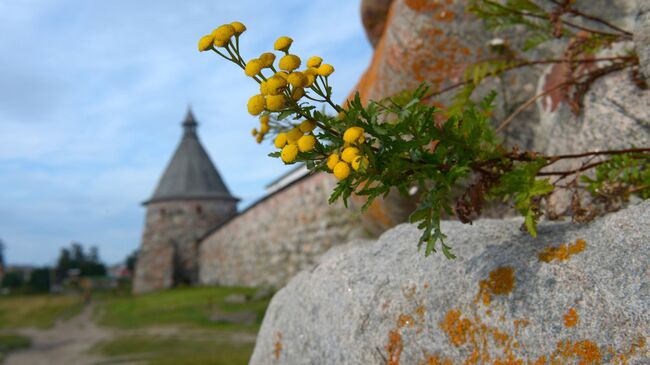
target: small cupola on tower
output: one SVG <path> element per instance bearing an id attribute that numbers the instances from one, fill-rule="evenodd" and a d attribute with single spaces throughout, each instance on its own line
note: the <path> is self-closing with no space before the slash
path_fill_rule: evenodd
<path id="1" fill-rule="evenodd" d="M 143 203 L 147 208 L 144 231 L 134 281 L 134 292 L 139 293 L 168 288 L 177 284 L 195 284 L 198 280 L 198 260 L 200 239 L 207 233 L 236 215 L 238 199 L 231 194 L 210 158 L 200 142 L 197 131 L 198 124 L 190 108 L 182 124 L 183 131 L 181 139 L 152 196 Z"/>

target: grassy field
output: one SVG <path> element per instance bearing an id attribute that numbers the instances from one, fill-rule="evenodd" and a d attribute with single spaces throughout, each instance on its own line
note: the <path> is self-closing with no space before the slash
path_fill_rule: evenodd
<path id="1" fill-rule="evenodd" d="M 203 328 L 256 331 L 270 300 L 269 298 L 238 304 L 229 304 L 224 301 L 225 297 L 232 294 L 238 294 L 250 296 L 255 293 L 255 289 L 245 288 L 199 287 L 197 288 L 183 288 L 136 296 L 130 295 L 106 298 L 97 312 L 97 320 L 100 325 L 121 328 L 140 328 L 149 326 L 172 325 L 182 325 Z M 257 313 L 257 320 L 255 324 L 248 325 L 220 323 L 211 320 L 212 315 L 217 312 L 240 312 L 242 311 L 253 312 Z"/>
<path id="2" fill-rule="evenodd" d="M 82 298 L 75 296 L 28 295 L 0 297 L 0 328 L 18 328 L 29 327 L 48 328 L 52 326 L 57 319 L 62 319 L 69 318 L 79 313 L 83 306 Z"/>
<path id="3" fill-rule="evenodd" d="M 106 362 L 100 362 L 99 364 L 117 363 L 117 360 L 131 361 L 136 360 L 142 360 L 152 365 L 242 365 L 247 364 L 253 349 L 253 344 L 220 343 L 210 339 L 196 339 L 173 337 L 149 336 L 130 336 L 117 338 L 100 343 L 94 347 L 93 351 L 109 358 Z"/>
<path id="4" fill-rule="evenodd" d="M 22 336 L 14 334 L 0 334 L 0 363 L 7 353 L 13 350 L 29 347 L 31 342 L 29 338 Z"/>

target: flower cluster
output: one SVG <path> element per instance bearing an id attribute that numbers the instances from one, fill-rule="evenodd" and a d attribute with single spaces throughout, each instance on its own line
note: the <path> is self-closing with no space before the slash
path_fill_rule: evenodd
<path id="1" fill-rule="evenodd" d="M 287 132 L 278 133 L 274 142 L 275 147 L 281 149 L 280 158 L 281 156 L 282 161 L 288 164 L 295 162 L 298 154 L 298 152 L 311 152 L 315 148 L 317 140 L 312 131 L 316 128 L 316 122 L 309 120 L 304 120 L 297 126 L 296 126 Z"/>
<path id="2" fill-rule="evenodd" d="M 342 180 L 348 177 L 351 172 L 351 168 L 355 171 L 364 170 L 368 167 L 369 161 L 367 156 L 362 155 L 360 147 L 365 143 L 365 138 L 364 129 L 360 127 L 355 126 L 347 129 L 343 135 L 344 144 L 340 152 L 335 152 L 329 155 L 327 159 L 327 166 L 338 180 Z"/>

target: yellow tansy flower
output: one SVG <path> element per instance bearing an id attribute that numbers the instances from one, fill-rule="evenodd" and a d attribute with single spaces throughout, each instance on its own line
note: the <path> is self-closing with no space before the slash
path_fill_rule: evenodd
<path id="1" fill-rule="evenodd" d="M 348 164 L 345 162 L 341 161 L 337 163 L 336 164 L 333 170 L 334 177 L 335 176 L 338 180 L 342 180 L 348 177 L 350 173 L 350 168 Z"/>
<path id="2" fill-rule="evenodd" d="M 263 95 L 259 94 L 255 95 L 249 99 L 247 106 L 248 108 L 248 112 L 252 115 L 258 115 L 262 112 L 264 111 L 265 105 L 265 98 Z"/>
<path id="3" fill-rule="evenodd" d="M 300 67 L 301 60 L 298 56 L 291 54 L 289 54 L 282 57 L 279 62 L 279 68 L 286 71 L 290 72 Z"/>
<path id="4" fill-rule="evenodd" d="M 318 68 L 321 64 L 322 62 L 322 58 L 318 56 L 313 56 L 309 58 L 306 65 L 311 68 L 312 67 Z"/>
<path id="5" fill-rule="evenodd" d="M 304 135 L 299 139 L 297 143 L 298 147 L 301 152 L 308 152 L 314 149 L 314 147 L 316 143 L 316 138 L 312 135 Z"/>
<path id="6" fill-rule="evenodd" d="M 351 163 L 354 159 L 355 157 L 359 155 L 359 149 L 355 147 L 346 147 L 343 151 L 341 155 L 341 159 L 346 162 Z"/>
<path id="7" fill-rule="evenodd" d="M 281 152 L 281 157 L 282 161 L 288 164 L 293 163 L 296 159 L 298 152 L 298 145 L 289 144 L 284 146 Z"/>
<path id="8" fill-rule="evenodd" d="M 274 61 L 275 61 L 276 55 L 270 52 L 265 52 L 260 55 L 259 60 L 261 61 L 263 68 L 268 68 L 272 66 Z"/>
<path id="9" fill-rule="evenodd" d="M 256 142 L 259 144 L 263 141 L 264 135 L 265 134 L 258 134 L 256 138 Z"/>
<path id="10" fill-rule="evenodd" d="M 270 116 L 267 114 L 262 114 L 264 115 L 260 116 L 260 123 L 263 124 L 268 124 L 270 120 Z"/>
<path id="11" fill-rule="evenodd" d="M 282 92 L 285 87 L 286 87 L 287 83 L 285 79 L 280 76 L 276 74 L 267 80 L 267 93 L 270 95 L 276 95 Z"/>
<path id="12" fill-rule="evenodd" d="M 291 96 L 294 101 L 297 101 L 301 99 L 305 94 L 305 92 L 303 88 L 296 88 L 291 92 Z"/>
<path id="13" fill-rule="evenodd" d="M 354 126 L 356 127 L 351 127 L 346 130 L 343 135 L 343 140 L 346 142 L 352 143 L 357 142 L 358 139 L 362 136 L 364 132 L 363 128 Z"/>
<path id="14" fill-rule="evenodd" d="M 368 165 L 368 161 L 367 157 L 357 156 L 353 161 L 351 164 L 352 168 L 356 171 L 358 171 L 363 165 L 363 167 L 367 167 Z"/>
<path id="15" fill-rule="evenodd" d="M 303 71 L 303 73 L 307 78 L 307 83 L 306 87 L 308 87 L 312 85 L 315 81 L 317 74 L 318 76 L 317 70 L 316 68 L 310 67 Z"/>
<path id="16" fill-rule="evenodd" d="M 317 71 L 320 76 L 322 76 L 326 77 L 330 75 L 334 72 L 334 67 L 328 64 L 322 64 L 322 65 L 318 67 Z"/>
<path id="17" fill-rule="evenodd" d="M 253 77 L 260 73 L 261 69 L 263 68 L 261 63 L 259 59 L 252 59 L 246 64 L 245 69 L 245 74 L 250 77 Z"/>
<path id="18" fill-rule="evenodd" d="M 330 155 L 327 160 L 327 167 L 332 171 L 333 171 L 337 163 L 340 161 L 339 156 L 338 154 L 334 153 Z"/>
<path id="19" fill-rule="evenodd" d="M 269 94 L 268 88 L 268 84 L 267 81 L 262 81 L 260 84 L 260 91 L 262 95 L 266 95 Z"/>
<path id="20" fill-rule="evenodd" d="M 258 132 L 256 128 L 253 128 L 251 131 L 251 135 L 253 136 L 257 136 Z"/>
<path id="21" fill-rule="evenodd" d="M 235 29 L 232 25 L 228 24 L 225 24 L 220 26 L 212 32 L 212 35 L 214 35 L 215 40 L 222 41 L 229 41 L 231 37 L 236 33 Z"/>
<path id="22" fill-rule="evenodd" d="M 266 108 L 270 111 L 278 111 L 282 110 L 285 105 L 285 96 L 281 94 L 279 95 L 267 95 L 266 98 Z"/>
<path id="23" fill-rule="evenodd" d="M 309 120 L 304 120 L 299 126 L 299 128 L 302 132 L 307 133 L 311 132 L 312 131 L 316 128 L 317 125 L 315 121 Z"/>
<path id="24" fill-rule="evenodd" d="M 288 77 L 288 73 L 287 72 L 279 71 L 281 72 L 277 72 L 274 76 L 277 76 L 282 78 L 286 81 Z"/>
<path id="25" fill-rule="evenodd" d="M 290 37 L 282 36 L 277 39 L 274 44 L 274 48 L 275 50 L 287 52 L 293 41 Z"/>
<path id="26" fill-rule="evenodd" d="M 242 33 L 246 30 L 246 26 L 243 23 L 236 21 L 229 24 L 234 28 L 236 36 Z"/>
<path id="27" fill-rule="evenodd" d="M 198 46 L 198 50 L 201 52 L 211 49 L 214 40 L 214 36 L 210 34 L 211 35 L 206 35 L 202 37 L 199 41 Z"/>
<path id="28" fill-rule="evenodd" d="M 213 43 L 214 46 L 217 47 L 224 47 L 228 44 L 229 40 L 219 40 L 215 39 Z"/>
<path id="29" fill-rule="evenodd" d="M 287 140 L 289 144 L 296 144 L 299 139 L 303 136 L 303 132 L 298 128 L 297 127 L 290 130 L 287 134 Z"/>
<path id="30" fill-rule="evenodd" d="M 270 128 L 268 124 L 269 123 L 262 123 L 260 126 L 260 133 L 264 135 L 264 134 L 268 133 L 268 132 Z"/>
<path id="31" fill-rule="evenodd" d="M 279 132 L 274 141 L 274 144 L 276 148 L 280 148 L 284 147 L 287 143 L 287 133 L 281 132 L 280 134 Z"/>
<path id="32" fill-rule="evenodd" d="M 297 71 L 295 71 L 288 75 L 287 81 L 294 87 L 298 88 L 302 88 L 306 86 L 307 86 L 308 80 L 306 76 L 301 72 Z"/>

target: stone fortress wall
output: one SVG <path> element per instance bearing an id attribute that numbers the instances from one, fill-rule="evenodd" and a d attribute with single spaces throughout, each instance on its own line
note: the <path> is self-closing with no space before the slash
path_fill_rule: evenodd
<path id="1" fill-rule="evenodd" d="M 361 223 L 361 217 L 355 210 L 346 208 L 341 201 L 330 205 L 328 199 L 336 183 L 332 175 L 319 173 L 305 176 L 276 192 L 262 199 L 237 216 L 216 229 L 201 242 L 199 250 L 199 283 L 208 285 L 281 287 L 298 272 L 311 264 L 322 254 L 334 245 L 345 243 L 351 238 L 368 236 Z"/>

